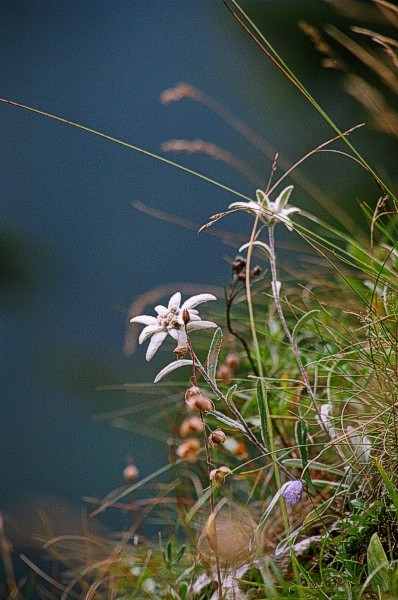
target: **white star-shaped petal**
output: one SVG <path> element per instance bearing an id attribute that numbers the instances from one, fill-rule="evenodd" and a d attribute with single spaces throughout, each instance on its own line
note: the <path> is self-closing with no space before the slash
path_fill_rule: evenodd
<path id="1" fill-rule="evenodd" d="M 291 214 L 295 212 L 300 212 L 300 209 L 293 207 L 286 208 L 287 203 L 293 189 L 293 186 L 288 186 L 279 194 L 275 201 L 271 201 L 266 193 L 261 190 L 256 190 L 256 195 L 257 201 L 239 202 L 235 202 L 229 205 L 229 209 L 235 209 L 244 210 L 256 215 L 258 214 L 260 219 L 269 226 L 273 226 L 279 222 L 284 223 L 289 230 L 293 230 L 293 224 L 289 216 Z"/>
<path id="2" fill-rule="evenodd" d="M 176 292 L 169 300 L 167 308 L 162 305 L 156 305 L 155 310 L 157 317 L 146 315 L 141 315 L 133 317 L 129 323 L 139 323 L 145 325 L 139 337 L 139 343 L 142 344 L 149 338 L 151 338 L 146 354 L 146 360 L 150 361 L 165 339 L 168 334 L 177 341 L 179 346 L 186 341 L 185 326 L 183 318 L 184 311 L 187 311 L 189 315 L 189 320 L 186 326 L 188 332 L 201 329 L 216 328 L 217 324 L 213 322 L 201 320 L 198 311 L 194 308 L 199 304 L 217 299 L 213 294 L 200 294 L 190 297 L 181 306 L 181 292 Z"/>

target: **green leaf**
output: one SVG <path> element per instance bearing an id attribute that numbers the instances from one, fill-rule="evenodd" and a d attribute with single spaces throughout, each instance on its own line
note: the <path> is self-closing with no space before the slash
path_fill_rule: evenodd
<path id="1" fill-rule="evenodd" d="M 293 329 L 292 335 L 294 339 L 295 337 L 296 339 L 297 334 L 306 322 L 311 319 L 314 315 L 320 312 L 320 310 L 316 309 L 315 309 L 308 312 L 301 317 L 296 324 Z"/>
<path id="2" fill-rule="evenodd" d="M 378 458 L 375 457 L 374 460 L 377 468 L 383 480 L 392 501 L 396 510 L 398 511 L 398 493 L 381 464 Z"/>
<path id="3" fill-rule="evenodd" d="M 274 507 L 278 501 L 283 492 L 285 486 L 281 486 L 272 499 L 263 515 L 260 520 L 256 528 L 255 533 L 256 537 L 258 537 L 258 535 L 268 519 Z"/>
<path id="4" fill-rule="evenodd" d="M 322 517 L 336 499 L 333 495 L 332 497 L 320 504 L 306 516 L 303 522 L 303 527 L 308 526 L 312 526 L 320 522 L 322 523 Z"/>
<path id="5" fill-rule="evenodd" d="M 181 559 L 184 554 L 186 549 L 186 545 L 183 545 L 178 552 L 174 560 L 174 564 L 177 564 Z"/>
<path id="6" fill-rule="evenodd" d="M 223 337 L 221 328 L 217 327 L 214 333 L 210 346 L 207 359 L 207 372 L 209 377 L 214 383 L 215 381 L 218 359 L 219 354 Z"/>
<path id="7" fill-rule="evenodd" d="M 173 553 L 172 544 L 170 540 L 167 545 L 166 552 L 167 556 L 167 560 L 171 566 L 172 562 L 173 564 Z"/>
<path id="8" fill-rule="evenodd" d="M 189 587 L 187 582 L 184 582 L 180 585 L 179 592 L 181 600 L 185 600 L 186 596 L 187 598 L 188 587 Z"/>
<path id="9" fill-rule="evenodd" d="M 237 384 L 234 384 L 228 391 L 226 397 L 227 403 L 230 405 L 234 406 L 233 400 L 232 399 L 237 389 Z"/>
<path id="10" fill-rule="evenodd" d="M 253 246 L 259 247 L 266 255 L 269 260 L 271 253 L 270 247 L 265 243 L 257 240 L 257 241 L 245 243 L 239 248 L 239 252 L 241 252 L 246 249 L 252 245 Z"/>
<path id="11" fill-rule="evenodd" d="M 275 553 L 275 557 L 277 557 L 281 554 L 289 547 L 295 542 L 295 540 L 301 531 L 303 529 L 300 527 L 298 528 L 293 531 L 286 537 L 279 542 L 276 547 L 274 553 Z"/>
<path id="12" fill-rule="evenodd" d="M 302 467 L 304 472 L 303 476 L 306 480 L 309 484 L 311 481 L 309 470 L 306 468 L 308 463 L 308 448 L 307 444 L 308 434 L 308 427 L 305 421 L 301 420 L 296 421 L 295 430 L 295 435 L 298 448 L 299 449 L 302 461 Z"/>
<path id="13" fill-rule="evenodd" d="M 212 416 L 225 425 L 234 429 L 238 429 L 240 431 L 244 433 L 246 433 L 246 432 L 243 426 L 237 421 L 227 416 L 226 416 L 218 411 L 214 410 L 215 411 L 210 411 L 206 414 Z"/>
<path id="14" fill-rule="evenodd" d="M 258 380 L 257 385 L 257 400 L 260 419 L 261 435 L 263 443 L 267 449 L 270 447 L 269 431 L 267 425 L 267 406 L 266 404 L 268 400 L 266 392 L 264 389 L 264 383 L 260 380 Z"/>
<path id="15" fill-rule="evenodd" d="M 317 479 L 311 479 L 311 481 L 312 485 L 316 487 L 329 488 L 342 488 L 344 484 L 341 483 L 341 481 L 333 481 Z"/>
<path id="16" fill-rule="evenodd" d="M 305 421 L 301 420 L 297 420 L 295 428 L 295 433 L 297 444 L 301 455 L 303 467 L 304 469 L 308 461 L 308 450 L 307 445 L 308 427 Z"/>
<path id="17" fill-rule="evenodd" d="M 294 188 L 294 185 L 290 185 L 283 189 L 282 191 L 276 199 L 274 204 L 278 206 L 278 208 L 283 209 L 288 202 L 290 196 Z"/>
<path id="18" fill-rule="evenodd" d="M 226 401 L 232 412 L 236 413 L 239 412 L 233 400 L 233 397 L 235 393 L 237 388 L 237 384 L 234 384 L 228 391 L 226 397 Z"/>
<path id="19" fill-rule="evenodd" d="M 169 373 L 180 367 L 190 365 L 192 368 L 192 360 L 184 359 L 179 359 L 170 363 L 160 371 L 157 375 L 154 380 L 154 383 L 157 383 Z"/>
<path id="20" fill-rule="evenodd" d="M 337 467 L 334 467 L 318 461 L 310 461 L 309 468 L 311 468 L 338 475 L 342 477 L 344 476 L 345 472 Z M 290 458 L 281 461 L 284 466 L 294 468 L 303 468 L 303 463 L 302 459 Z"/>
<path id="21" fill-rule="evenodd" d="M 374 533 L 371 538 L 368 546 L 367 553 L 368 578 L 371 587 L 374 591 L 387 592 L 391 587 L 391 579 L 389 569 L 389 563 L 379 537 L 377 533 Z"/>

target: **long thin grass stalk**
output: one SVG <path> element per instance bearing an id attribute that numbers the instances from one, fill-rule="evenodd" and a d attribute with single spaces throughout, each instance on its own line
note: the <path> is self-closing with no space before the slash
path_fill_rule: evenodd
<path id="1" fill-rule="evenodd" d="M 276 264 L 274 227 L 269 225 L 268 230 L 269 234 L 270 264 L 272 283 L 272 292 L 275 305 L 281 323 L 284 331 L 291 345 L 294 354 L 309 397 L 311 401 L 314 411 L 318 418 L 318 420 L 327 435 L 327 430 L 323 423 L 314 393 L 306 370 L 302 361 L 301 355 L 295 339 L 286 321 L 282 307 L 279 294 Z"/>
<path id="2" fill-rule="evenodd" d="M 209 501 L 210 499 L 210 518 L 214 517 L 214 551 L 216 564 L 217 586 L 218 599 L 222 600 L 223 592 L 220 565 L 218 549 L 218 544 L 215 509 L 214 498 L 214 486 L 210 476 L 213 465 L 212 466 L 209 442 L 206 431 L 206 425 L 203 410 L 199 409 L 200 417 L 203 427 L 203 436 L 205 448 L 206 461 L 207 465 L 210 490 Z M 192 360 L 192 366 L 193 374 L 192 378 L 194 386 L 197 386 L 196 367 L 197 358 L 194 351 L 192 344 L 185 324 L 185 333 L 189 350 Z"/>
<path id="3" fill-rule="evenodd" d="M 398 200 L 393 192 L 384 182 L 345 135 L 314 98 L 295 74 L 291 70 L 287 64 L 276 51 L 267 39 L 236 0 L 229 0 L 242 16 L 242 19 L 229 5 L 226 0 L 222 0 L 233 16 L 241 26 L 272 62 L 306 99 L 351 150 L 363 166 L 370 174 L 382 191 L 390 197 L 396 204 Z"/>
<path id="4" fill-rule="evenodd" d="M 51 119 L 79 129 L 97 136 L 122 146 L 139 153 L 155 159 L 161 162 L 201 179 L 235 195 L 248 200 L 248 197 L 225 185 L 202 174 L 180 164 L 165 158 L 157 154 L 119 139 L 83 125 L 75 122 L 29 106 L 10 100 L 0 98 L 0 103 L 7 104 Z"/>

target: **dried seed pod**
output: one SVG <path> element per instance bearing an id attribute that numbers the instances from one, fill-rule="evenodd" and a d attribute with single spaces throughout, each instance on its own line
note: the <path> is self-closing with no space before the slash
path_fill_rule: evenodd
<path id="1" fill-rule="evenodd" d="M 233 270 L 233 271 L 238 272 L 245 268 L 246 266 L 246 259 L 238 255 L 232 263 L 231 266 Z"/>
<path id="2" fill-rule="evenodd" d="M 220 365 L 217 370 L 217 378 L 219 378 L 223 383 L 227 385 L 231 382 L 233 375 L 233 373 L 231 369 L 228 365 L 224 364 L 225 365 Z"/>
<path id="3" fill-rule="evenodd" d="M 225 365 L 234 370 L 240 363 L 240 358 L 238 354 L 234 352 L 229 352 L 225 358 Z"/>
<path id="4" fill-rule="evenodd" d="M 125 478 L 126 482 L 131 482 L 135 480 L 138 476 L 139 475 L 139 471 L 137 467 L 136 466 L 132 464 L 128 464 L 125 468 L 123 472 L 124 480 Z"/>
<path id="5" fill-rule="evenodd" d="M 186 345 L 181 345 L 177 347 L 176 347 L 173 352 L 175 353 L 178 359 L 180 359 L 184 357 L 188 351 L 188 346 Z"/>
<path id="6" fill-rule="evenodd" d="M 199 387 L 197 386 L 192 386 L 186 390 L 185 395 L 185 400 L 187 401 L 193 397 L 198 395 L 201 394 L 201 391 Z"/>
<path id="7" fill-rule="evenodd" d="M 182 313 L 182 318 L 185 325 L 189 323 L 191 319 L 191 317 L 189 311 L 186 309 L 184 309 Z"/>
<path id="8" fill-rule="evenodd" d="M 189 410 L 193 411 L 195 410 L 199 411 L 208 412 L 214 410 L 215 408 L 214 404 L 211 399 L 201 393 L 200 388 L 193 386 L 187 390 L 185 394 L 186 403 Z"/>
<path id="9" fill-rule="evenodd" d="M 194 463 L 197 459 L 197 454 L 200 447 L 200 441 L 196 438 L 188 438 L 177 448 L 176 452 L 177 456 L 183 459 Z"/>
<path id="10" fill-rule="evenodd" d="M 201 391 L 199 387 L 197 386 L 191 386 L 191 388 L 187 389 L 185 393 L 185 399 L 188 409 L 188 410 L 193 411 L 195 410 L 195 400 L 201 395 Z"/>
<path id="11" fill-rule="evenodd" d="M 190 435 L 194 434 L 198 434 L 202 433 L 204 428 L 203 423 L 200 417 L 195 416 L 191 416 L 186 418 L 181 424 L 179 430 L 179 434 L 181 438 L 185 438 Z"/>
<path id="12" fill-rule="evenodd" d="M 251 276 L 254 277 L 259 277 L 261 274 L 261 267 L 257 265 L 252 269 L 251 274 Z"/>
<path id="13" fill-rule="evenodd" d="M 218 428 L 211 433 L 208 439 L 209 442 L 212 448 L 213 448 L 225 442 L 226 438 L 225 434 L 222 430 Z"/>
<path id="14" fill-rule="evenodd" d="M 211 484 L 215 485 L 220 486 L 224 483 L 226 476 L 231 474 L 233 472 L 226 466 L 221 466 L 220 468 L 214 469 L 210 471 L 209 477 Z"/>
<path id="15" fill-rule="evenodd" d="M 212 400 L 206 396 L 205 396 L 201 394 L 195 399 L 194 404 L 194 409 L 200 411 L 207 412 L 215 410 L 215 406 Z"/>

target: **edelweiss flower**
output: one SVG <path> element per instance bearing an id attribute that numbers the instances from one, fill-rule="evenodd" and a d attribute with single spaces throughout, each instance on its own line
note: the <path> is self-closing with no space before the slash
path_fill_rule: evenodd
<path id="1" fill-rule="evenodd" d="M 181 302 L 181 293 L 177 292 L 170 299 L 167 308 L 161 305 L 156 306 L 155 310 L 157 317 L 144 315 L 133 317 L 129 323 L 141 323 L 147 326 L 142 331 L 139 338 L 139 343 L 141 344 L 150 337 L 152 338 L 149 344 L 146 354 L 146 360 L 150 361 L 169 333 L 173 339 L 178 340 L 178 348 L 186 346 L 187 342 L 184 323 L 188 321 L 186 328 L 188 332 L 199 329 L 216 328 L 216 323 L 202 320 L 194 307 L 201 303 L 217 299 L 213 294 L 201 294 L 193 296 L 188 299 L 180 306 Z M 187 320 L 187 312 L 189 316 Z"/>
<path id="2" fill-rule="evenodd" d="M 273 226 L 279 222 L 283 222 L 290 231 L 293 229 L 293 225 L 289 217 L 289 215 L 295 212 L 300 212 L 300 209 L 295 207 L 285 208 L 294 186 L 288 186 L 281 192 L 274 202 L 270 201 L 268 196 L 263 190 L 257 190 L 256 193 L 257 201 L 241 202 L 235 202 L 229 205 L 229 208 L 246 210 L 254 215 L 258 214 L 260 219 L 269 226 Z"/>

